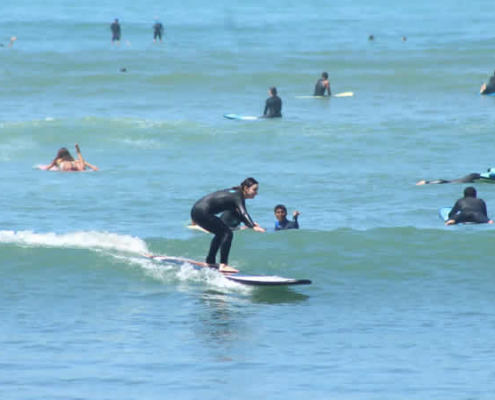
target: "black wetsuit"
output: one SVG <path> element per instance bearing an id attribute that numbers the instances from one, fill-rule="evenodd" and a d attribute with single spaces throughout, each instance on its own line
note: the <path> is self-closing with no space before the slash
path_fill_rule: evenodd
<path id="1" fill-rule="evenodd" d="M 153 26 L 154 32 L 154 39 L 156 40 L 157 38 L 161 40 L 162 40 L 163 26 L 160 22 L 156 22 Z"/>
<path id="2" fill-rule="evenodd" d="M 322 78 L 321 77 L 316 83 L 314 91 L 314 96 L 324 96 L 325 94 L 325 90 L 327 89 L 324 84 L 324 82 L 327 80 Z M 328 87 L 328 96 L 331 96 L 330 84 Z"/>
<path id="3" fill-rule="evenodd" d="M 110 28 L 112 32 L 112 41 L 118 41 L 120 40 L 121 32 L 120 24 L 117 22 L 115 22 L 111 24 Z"/>
<path id="4" fill-rule="evenodd" d="M 238 229 L 240 224 L 241 224 L 242 220 L 238 212 L 236 211 L 226 210 L 220 217 L 220 219 L 232 230 Z"/>
<path id="5" fill-rule="evenodd" d="M 490 79 L 486 86 L 485 91 L 484 89 L 483 94 L 490 94 L 495 93 L 495 75 L 491 77 L 490 78 Z"/>
<path id="6" fill-rule="evenodd" d="M 441 179 L 432 181 L 425 181 L 425 184 L 436 184 L 457 183 L 472 183 L 476 181 L 476 180 L 480 178 L 480 174 L 478 173 L 472 173 L 460 178 L 452 180 L 445 180 Z"/>
<path id="7" fill-rule="evenodd" d="M 228 260 L 233 234 L 231 230 L 216 214 L 226 211 L 231 211 L 237 213 L 245 225 L 251 228 L 254 227 L 254 222 L 246 211 L 244 196 L 240 190 L 227 189 L 209 194 L 196 202 L 191 211 L 191 219 L 200 226 L 215 235 L 211 242 L 210 249 L 207 257 L 206 262 L 210 264 L 215 264 L 216 260 L 216 254 L 220 248 L 221 252 L 220 257 L 220 263 L 224 264 L 228 264 Z"/>
<path id="8" fill-rule="evenodd" d="M 298 223 L 297 216 L 295 216 L 292 221 L 290 221 L 286 219 L 285 221 L 281 222 L 277 220 L 275 223 L 275 231 L 285 230 L 292 229 L 299 229 L 299 225 Z"/>
<path id="9" fill-rule="evenodd" d="M 282 117 L 281 111 L 282 107 L 282 100 L 276 95 L 269 97 L 266 101 L 265 107 L 263 115 L 264 118 L 277 118 Z"/>
<path id="10" fill-rule="evenodd" d="M 478 199 L 474 197 L 465 197 L 458 200 L 457 201 L 447 217 L 455 221 L 455 223 L 471 222 L 478 223 L 486 223 L 490 221 L 487 215 L 487 210 L 485 202 L 481 199 Z"/>

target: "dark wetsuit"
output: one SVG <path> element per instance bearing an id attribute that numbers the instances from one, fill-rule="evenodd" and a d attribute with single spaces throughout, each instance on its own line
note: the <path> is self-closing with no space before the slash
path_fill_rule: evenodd
<path id="1" fill-rule="evenodd" d="M 276 95 L 269 97 L 266 101 L 266 103 L 263 115 L 264 118 L 277 118 L 282 117 L 281 111 L 282 107 L 282 100 Z"/>
<path id="2" fill-rule="evenodd" d="M 476 180 L 480 178 L 480 174 L 478 173 L 472 173 L 460 178 L 452 180 L 445 180 L 441 179 L 432 181 L 425 181 L 425 184 L 436 184 L 457 183 L 472 183 L 476 181 Z"/>
<path id="3" fill-rule="evenodd" d="M 486 86 L 485 91 L 484 89 L 483 94 L 490 94 L 495 93 L 495 75 L 491 77 L 490 78 L 490 79 Z"/>
<path id="4" fill-rule="evenodd" d="M 120 41 L 121 31 L 120 24 L 117 22 L 115 22 L 111 24 L 110 28 L 112 32 L 112 41 Z"/>
<path id="5" fill-rule="evenodd" d="M 327 89 L 325 86 L 324 82 L 328 80 L 321 78 L 317 81 L 314 91 L 314 96 L 324 96 Z M 328 86 L 328 96 L 331 96 L 330 83 Z"/>
<path id="6" fill-rule="evenodd" d="M 161 40 L 162 40 L 162 34 L 164 29 L 162 24 L 160 22 L 156 22 L 153 26 L 154 32 L 154 39 L 156 40 L 157 38 Z"/>
<path id="7" fill-rule="evenodd" d="M 191 211 L 191 217 L 194 222 L 203 228 L 215 235 L 211 242 L 210 249 L 207 257 L 206 262 L 210 264 L 215 264 L 216 260 L 216 254 L 220 248 L 221 252 L 220 257 L 220 263 L 224 264 L 228 264 L 228 260 L 233 234 L 231 230 L 216 214 L 226 211 L 237 213 L 243 223 L 250 228 L 254 228 L 254 223 L 245 208 L 245 200 L 240 190 L 227 189 L 209 194 L 196 202 Z"/>
<path id="8" fill-rule="evenodd" d="M 299 225 L 298 223 L 297 216 L 295 216 L 292 221 L 290 221 L 286 219 L 285 221 L 281 222 L 277 220 L 275 223 L 275 231 L 285 230 L 292 229 L 299 229 Z"/>
<path id="9" fill-rule="evenodd" d="M 238 229 L 240 224 L 241 224 L 242 220 L 238 212 L 229 210 L 223 213 L 220 217 L 221 220 L 232 230 Z"/>
<path id="10" fill-rule="evenodd" d="M 472 197 L 465 197 L 458 200 L 457 201 L 452 209 L 449 214 L 448 217 L 453 220 L 457 223 L 471 222 L 478 223 L 486 223 L 490 221 L 487 215 L 487 210 L 485 202 L 481 199 L 479 199 Z"/>

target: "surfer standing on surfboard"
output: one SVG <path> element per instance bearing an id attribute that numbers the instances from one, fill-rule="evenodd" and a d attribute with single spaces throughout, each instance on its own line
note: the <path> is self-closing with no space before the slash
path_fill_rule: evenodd
<path id="1" fill-rule="evenodd" d="M 326 91 L 328 92 L 328 96 L 332 96 L 331 95 L 330 83 L 328 79 L 328 74 L 327 72 L 323 72 L 320 79 L 316 82 L 314 92 L 314 96 L 324 96 Z"/>
<path id="2" fill-rule="evenodd" d="M 230 211 L 237 212 L 245 225 L 259 232 L 264 232 L 265 230 L 253 221 L 246 209 L 245 204 L 245 199 L 254 199 L 258 192 L 258 182 L 253 178 L 247 178 L 238 186 L 232 188 L 211 193 L 197 201 L 192 208 L 191 213 L 191 218 L 197 225 L 214 234 L 206 261 L 207 264 L 215 264 L 217 251 L 220 249 L 220 259 L 219 272 L 239 272 L 228 265 L 228 261 L 233 235 L 232 230 L 216 215 L 225 211 Z"/>

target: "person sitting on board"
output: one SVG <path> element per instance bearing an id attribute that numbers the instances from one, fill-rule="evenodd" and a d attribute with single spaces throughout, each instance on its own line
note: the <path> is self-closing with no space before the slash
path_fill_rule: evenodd
<path id="1" fill-rule="evenodd" d="M 239 272 L 227 264 L 233 237 L 232 230 L 216 215 L 228 210 L 237 212 L 246 226 L 260 232 L 266 231 L 253 221 L 246 209 L 245 204 L 245 199 L 254 199 L 258 192 L 258 182 L 253 178 L 246 178 L 240 185 L 232 188 L 211 193 L 205 196 L 196 202 L 192 208 L 191 213 L 191 217 L 192 221 L 204 229 L 214 234 L 206 261 L 207 264 L 216 265 L 216 254 L 220 248 L 220 260 L 219 271 L 232 273 Z"/>
<path id="2" fill-rule="evenodd" d="M 96 166 L 92 165 L 85 161 L 82 155 L 78 144 L 76 142 L 75 147 L 78 155 L 78 159 L 74 161 L 74 159 L 68 150 L 64 147 L 60 148 L 56 156 L 52 162 L 43 169 L 50 170 L 56 167 L 59 171 L 70 172 L 84 171 L 88 167 L 95 171 L 99 170 Z"/>
<path id="3" fill-rule="evenodd" d="M 282 107 L 282 101 L 278 95 L 277 96 L 277 91 L 276 87 L 269 87 L 269 93 L 270 97 L 266 101 L 264 112 L 262 118 L 278 118 L 282 117 L 281 111 Z"/>
<path id="4" fill-rule="evenodd" d="M 480 94 L 486 95 L 495 93 L 495 72 L 494 70 L 494 75 L 490 77 L 489 82 L 482 85 L 480 90 Z"/>
<path id="5" fill-rule="evenodd" d="M 324 96 L 326 90 L 328 93 L 329 98 L 331 95 L 330 83 L 328 79 L 328 74 L 327 72 L 323 72 L 320 79 L 316 82 L 314 92 L 314 96 Z"/>
<path id="6" fill-rule="evenodd" d="M 477 194 L 476 189 L 471 186 L 464 189 L 464 197 L 457 200 L 451 211 L 449 212 L 448 219 L 445 223 L 445 225 L 449 225 L 468 222 L 475 223 L 493 223 L 493 220 L 489 219 L 487 215 L 487 208 L 485 202 L 481 199 L 476 198 Z"/>
<path id="7" fill-rule="evenodd" d="M 285 206 L 279 203 L 274 209 L 274 213 L 277 220 L 275 223 L 275 231 L 285 230 L 292 229 L 299 229 L 298 218 L 301 212 L 297 211 L 293 211 L 293 220 L 289 221 L 287 218 L 287 210 Z"/>

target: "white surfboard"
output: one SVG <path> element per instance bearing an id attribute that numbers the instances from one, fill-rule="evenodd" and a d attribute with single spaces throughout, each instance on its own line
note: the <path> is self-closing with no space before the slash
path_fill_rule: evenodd
<path id="1" fill-rule="evenodd" d="M 305 95 L 307 96 L 295 96 L 295 98 L 300 99 L 322 99 L 330 97 L 328 96 L 311 96 Z M 354 96 L 354 92 L 344 92 L 336 94 L 330 96 L 332 97 L 352 97 Z"/>
<path id="2" fill-rule="evenodd" d="M 257 275 L 245 274 L 238 272 L 240 273 L 221 273 L 225 278 L 231 281 L 247 285 L 256 286 L 277 286 L 300 285 L 305 285 L 313 283 L 307 279 L 300 279 L 288 278 L 272 275 Z M 216 269 L 218 270 L 218 264 L 213 265 L 185 258 L 166 256 L 158 256 L 147 254 L 143 256 L 158 262 L 167 264 L 182 265 L 188 264 L 199 269 L 205 268 Z"/>
<path id="3" fill-rule="evenodd" d="M 247 116 L 236 114 L 224 114 L 224 117 L 228 119 L 237 120 L 245 120 L 247 121 L 258 120 L 259 118 L 255 116 Z"/>

